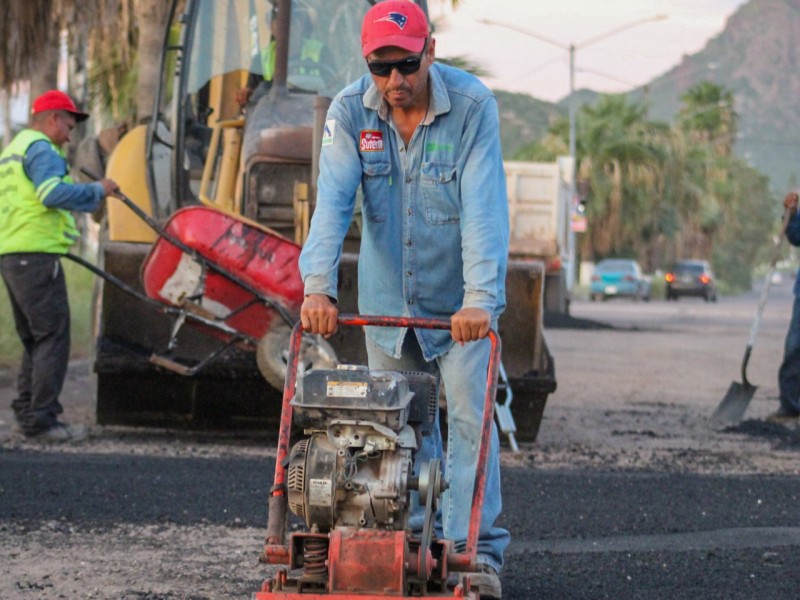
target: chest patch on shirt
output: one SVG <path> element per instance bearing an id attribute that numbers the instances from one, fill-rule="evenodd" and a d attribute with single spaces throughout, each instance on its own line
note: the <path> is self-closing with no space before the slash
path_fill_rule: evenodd
<path id="1" fill-rule="evenodd" d="M 336 122 L 333 118 L 325 122 L 321 144 L 323 146 L 327 146 L 333 144 Z"/>
<path id="2" fill-rule="evenodd" d="M 361 130 L 360 135 L 359 150 L 362 152 L 383 152 L 384 148 L 383 135 L 381 131 L 375 130 Z"/>

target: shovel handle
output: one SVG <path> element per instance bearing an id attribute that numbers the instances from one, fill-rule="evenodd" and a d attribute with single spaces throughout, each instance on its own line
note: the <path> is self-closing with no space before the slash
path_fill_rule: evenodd
<path id="1" fill-rule="evenodd" d="M 741 368 L 742 381 L 745 386 L 750 386 L 746 376 L 746 369 L 756 338 L 771 282 L 776 265 L 780 257 L 782 244 L 788 224 L 792 217 L 792 209 L 786 208 L 783 215 L 780 233 L 774 247 L 769 269 L 762 289 L 755 317 L 751 327 L 750 333 Z"/>
<path id="2" fill-rule="evenodd" d="M 748 349 L 747 356 L 754 345 L 756 337 L 760 324 L 761 318 L 766 301 L 772 278 L 776 265 L 780 257 L 782 244 L 788 224 L 792 217 L 792 211 L 788 208 L 784 211 L 780 233 L 774 247 L 769 269 L 762 289 L 754 321 L 752 325 L 748 342 Z M 746 364 L 746 361 L 743 365 L 743 371 Z"/>
<path id="3" fill-rule="evenodd" d="M 745 351 L 741 367 L 741 373 L 742 383 L 745 388 L 752 387 L 747 378 L 746 371 L 747 365 L 749 361 L 752 350 L 752 345 L 748 344 Z"/>

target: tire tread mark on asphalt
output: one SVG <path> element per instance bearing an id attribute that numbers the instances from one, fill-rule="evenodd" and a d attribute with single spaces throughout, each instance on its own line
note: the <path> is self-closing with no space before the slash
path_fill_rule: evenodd
<path id="1" fill-rule="evenodd" d="M 564 539 L 533 541 L 513 541 L 507 550 L 509 554 L 531 553 L 576 554 L 614 552 L 685 551 L 733 550 L 756 548 L 800 546 L 800 527 L 750 527 L 746 528 L 730 528 L 704 531 L 648 535 L 633 535 L 606 537 L 591 539 Z"/>

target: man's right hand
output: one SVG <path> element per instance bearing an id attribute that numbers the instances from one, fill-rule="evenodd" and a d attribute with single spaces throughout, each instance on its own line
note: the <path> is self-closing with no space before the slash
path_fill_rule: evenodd
<path id="1" fill-rule="evenodd" d="M 103 178 L 99 182 L 103 187 L 105 197 L 108 196 L 115 192 L 119 190 L 118 184 L 114 181 L 110 179 Z"/>
<path id="2" fill-rule="evenodd" d="M 792 211 L 792 213 L 797 212 L 798 206 L 798 192 L 789 192 L 784 199 L 784 208 Z"/>
<path id="3" fill-rule="evenodd" d="M 327 295 L 321 294 L 309 294 L 305 298 L 301 307 L 300 316 L 303 330 L 315 334 L 320 334 L 326 339 L 331 337 L 337 330 L 339 310 Z"/>
<path id="4" fill-rule="evenodd" d="M 240 107 L 244 108 L 248 102 L 252 94 L 253 90 L 249 88 L 241 88 L 237 90 L 235 98 Z"/>

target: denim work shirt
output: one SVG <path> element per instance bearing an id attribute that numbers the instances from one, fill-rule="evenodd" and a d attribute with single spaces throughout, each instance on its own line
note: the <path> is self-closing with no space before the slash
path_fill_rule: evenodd
<path id="1" fill-rule="evenodd" d="M 794 246 L 800 246 L 800 211 L 792 216 L 787 224 L 786 231 L 786 239 Z M 798 270 L 796 274 L 795 283 L 793 289 L 793 293 L 796 298 L 800 298 L 800 270 Z"/>
<path id="2" fill-rule="evenodd" d="M 391 119 L 389 109 L 368 74 L 338 93 L 328 112 L 322 143 L 317 201 L 308 238 L 299 260 L 306 294 L 319 293 L 337 299 L 338 266 L 344 237 L 350 224 L 359 184 L 363 191 L 363 223 L 358 272 L 360 314 L 447 318 L 463 307 L 483 308 L 496 319 L 505 307 L 505 279 L 507 264 L 509 229 L 508 205 L 499 134 L 499 119 L 496 101 L 491 91 L 470 74 L 448 66 L 433 64 L 430 68 L 430 102 L 428 113 L 406 147 Z M 448 331 L 421 329 L 415 331 L 426 361 L 447 352 L 453 343 Z M 367 333 L 388 355 L 399 357 L 406 329 L 369 327 Z"/>

